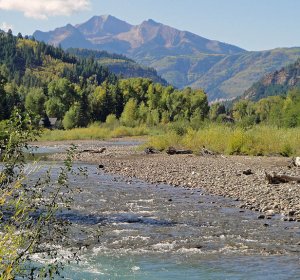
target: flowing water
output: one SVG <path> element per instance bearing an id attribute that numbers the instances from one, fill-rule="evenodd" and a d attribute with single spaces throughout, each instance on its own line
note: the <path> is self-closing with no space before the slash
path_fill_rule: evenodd
<path id="1" fill-rule="evenodd" d="M 241 212 L 236 206 L 237 202 L 225 198 L 207 195 L 200 190 L 180 188 L 163 185 L 152 185 L 139 181 L 127 181 L 120 177 L 105 174 L 92 165 L 86 165 L 89 172 L 89 178 L 74 182 L 82 188 L 82 192 L 75 196 L 75 205 L 72 211 L 63 215 L 76 225 L 75 239 L 88 247 L 80 254 L 81 262 L 67 266 L 64 272 L 65 279 L 300 279 L 300 231 L 298 223 L 283 222 L 278 218 L 267 220 L 257 220 L 258 213 L 250 211 Z M 79 233 L 83 228 L 84 234 Z"/>
<path id="2" fill-rule="evenodd" d="M 80 254 L 81 262 L 67 265 L 63 273 L 66 279 L 210 279 L 300 279 L 300 223 L 283 221 L 278 217 L 263 220 L 257 219 L 259 212 L 238 209 L 239 202 L 230 199 L 208 195 L 201 190 L 163 185 L 152 185 L 136 180 L 129 180 L 116 175 L 108 175 L 93 165 L 81 164 L 87 167 L 89 174 L 88 178 L 83 180 L 75 179 L 72 183 L 81 186 L 82 192 L 76 195 L 73 210 L 63 215 L 75 224 L 74 239 L 87 247 Z M 60 165 L 54 164 L 54 172 Z"/>

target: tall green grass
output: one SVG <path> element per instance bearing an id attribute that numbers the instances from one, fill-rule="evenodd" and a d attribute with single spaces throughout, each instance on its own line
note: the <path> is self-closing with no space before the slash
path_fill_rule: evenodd
<path id="1" fill-rule="evenodd" d="M 187 133 L 181 136 L 172 131 L 167 132 L 165 135 L 162 135 L 151 137 L 147 145 L 152 146 L 160 150 L 164 150 L 170 146 L 174 146 L 180 148 L 185 148 L 193 150 L 195 153 L 199 153 L 202 147 L 205 146 L 206 148 L 219 153 L 233 155 L 280 155 L 285 156 L 300 155 L 300 128 L 285 129 L 266 126 L 256 126 L 247 130 L 240 128 L 215 124 L 211 124 L 197 131 L 192 129 L 188 129 Z"/>

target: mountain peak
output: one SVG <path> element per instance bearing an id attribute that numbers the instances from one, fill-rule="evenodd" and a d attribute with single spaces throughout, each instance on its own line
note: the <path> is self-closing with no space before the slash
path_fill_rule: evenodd
<path id="1" fill-rule="evenodd" d="M 144 22 L 147 23 L 151 25 L 160 25 L 162 24 L 155 21 L 153 19 L 149 19 L 146 21 Z"/>
<path id="2" fill-rule="evenodd" d="M 117 35 L 117 34 L 129 31 L 132 26 L 126 22 L 119 19 L 113 16 L 109 15 L 103 15 L 99 16 L 93 16 L 92 18 L 85 22 L 81 24 L 76 25 L 76 28 L 87 37 L 99 36 L 112 35 Z"/>
<path id="3" fill-rule="evenodd" d="M 106 21 L 110 19 L 113 19 L 116 18 L 108 14 L 107 15 L 103 15 L 99 16 L 100 19 L 101 17 L 103 21 Z"/>
<path id="4" fill-rule="evenodd" d="M 66 25 L 66 29 L 72 30 L 76 28 L 71 24 L 70 23 Z"/>
<path id="5" fill-rule="evenodd" d="M 111 15 L 104 15 L 94 16 L 85 22 L 74 26 L 65 26 L 64 28 L 73 31 L 70 33 L 76 33 L 74 29 L 89 42 L 89 46 L 92 45 L 94 49 L 99 49 L 121 53 L 136 58 L 135 53 L 142 57 L 150 51 L 154 56 L 167 55 L 196 55 L 202 53 L 229 54 L 240 53 L 244 50 L 235 46 L 207 39 L 192 33 L 179 30 L 170 26 L 157 22 L 151 18 L 138 25 L 132 25 Z M 53 36 L 48 36 L 39 32 L 37 37 L 49 42 L 57 44 L 61 38 L 50 31 Z M 67 40 L 67 33 L 65 33 L 63 40 Z M 76 43 L 73 47 L 77 47 Z"/>

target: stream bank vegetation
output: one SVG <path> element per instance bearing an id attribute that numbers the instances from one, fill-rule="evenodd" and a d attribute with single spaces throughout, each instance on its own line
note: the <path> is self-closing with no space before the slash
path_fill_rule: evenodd
<path id="1" fill-rule="evenodd" d="M 167 141 L 171 145 L 182 145 L 196 151 L 203 145 L 215 151 L 230 154 L 242 154 L 257 155 L 280 154 L 288 156 L 299 153 L 298 145 L 300 121 L 300 86 L 282 88 L 282 92 L 268 90 L 262 99 L 255 101 L 247 99 L 236 100 L 227 106 L 221 103 L 209 104 L 206 93 L 201 89 L 177 89 L 170 85 L 164 85 L 145 78 L 136 78 L 122 79 L 113 74 L 94 57 L 76 56 L 61 49 L 19 35 L 14 37 L 11 32 L 7 33 L 0 31 L 0 122 L 9 118 L 16 107 L 22 112 L 30 112 L 36 116 L 39 124 L 47 128 L 39 140 L 105 139 L 115 137 L 151 135 L 159 135 L 151 139 L 151 143 L 157 148 L 165 148 Z M 55 118 L 55 126 L 50 125 Z"/>
<path id="2" fill-rule="evenodd" d="M 177 134 L 175 131 L 169 131 L 165 134 L 150 137 L 147 145 L 155 148 L 159 150 L 165 150 L 171 146 L 179 148 L 191 149 L 195 154 L 199 154 L 202 148 L 204 147 L 214 152 L 222 154 L 233 155 L 271 156 L 295 156 L 300 154 L 300 128 L 279 128 L 267 126 L 257 126 L 247 129 L 239 128 L 241 127 L 219 125 L 215 124 L 208 124 L 199 130 L 196 130 L 190 128 L 182 135 Z"/>
<path id="3" fill-rule="evenodd" d="M 196 106 L 196 112 L 192 110 L 193 106 L 185 95 L 189 96 L 190 92 L 186 90 L 182 92 L 184 98 L 179 104 L 164 111 L 159 107 L 153 116 L 151 112 L 146 113 L 146 118 L 143 112 L 150 109 L 142 104 L 143 111 L 135 102 L 128 110 L 124 110 L 119 118 L 113 114 L 107 115 L 105 122 L 96 122 L 85 128 L 78 128 L 67 130 L 46 130 L 40 139 L 41 140 L 104 139 L 128 136 L 148 136 L 149 140 L 146 145 L 151 146 L 159 150 L 165 150 L 171 146 L 190 149 L 198 154 L 203 146 L 215 152 L 225 154 L 263 156 L 275 155 L 288 156 L 300 155 L 300 89 L 292 89 L 282 96 L 273 96 L 262 99 L 257 102 L 242 100 L 235 103 L 228 110 L 221 102 L 209 105 L 206 99 Z M 165 116 L 173 116 L 173 121 Z M 178 105 L 183 109 L 185 104 L 186 109 L 179 110 Z M 177 109 L 177 113 L 173 113 Z M 187 113 L 192 111 L 192 114 Z"/>
<path id="4" fill-rule="evenodd" d="M 71 223 L 61 215 L 69 210 L 72 202 L 73 191 L 69 186 L 69 176 L 79 173 L 72 168 L 72 160 L 75 148 L 71 146 L 64 164 L 57 173 L 53 174 L 50 169 L 44 170 L 35 163 L 26 163 L 24 151 L 26 150 L 28 141 L 35 140 L 39 133 L 35 126 L 32 118 L 27 114 L 23 114 L 18 111 L 14 111 L 9 119 L 0 123 L 0 145 L 1 149 L 0 162 L 0 280 L 17 279 L 52 279 L 59 276 L 66 261 L 76 260 L 78 249 L 71 249 L 69 254 L 59 255 L 61 246 L 67 247 L 72 245 L 69 233 Z"/>

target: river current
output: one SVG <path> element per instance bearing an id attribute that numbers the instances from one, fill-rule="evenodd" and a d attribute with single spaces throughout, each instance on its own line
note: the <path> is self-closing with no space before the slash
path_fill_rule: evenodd
<path id="1" fill-rule="evenodd" d="M 300 223 L 282 221 L 280 216 L 269 219 L 258 219 L 259 213 L 235 207 L 240 203 L 231 199 L 210 195 L 199 189 L 194 189 L 164 185 L 153 185 L 137 180 L 131 180 L 115 175 L 108 175 L 94 165 L 77 163 L 76 166 L 86 166 L 89 174 L 87 179 L 74 178 L 71 183 L 80 187 L 82 191 L 75 195 L 73 210 L 63 215 L 75 225 L 74 239 L 83 242 L 86 248 L 80 254 L 81 262 L 66 265 L 63 274 L 66 279 L 140 279 L 244 279 L 300 279 Z M 54 172 L 59 169 L 59 163 L 51 163 Z"/>
<path id="2" fill-rule="evenodd" d="M 300 255 L 299 250 L 300 234 L 299 223 L 281 221 L 279 216 L 269 220 L 257 220 L 259 213 L 237 208 L 238 202 L 230 199 L 208 195 L 201 190 L 150 184 L 136 180 L 130 180 L 114 175 L 108 175 L 93 165 L 82 164 L 88 168 L 88 179 L 74 179 L 73 185 L 79 185 L 82 192 L 76 195 L 73 210 L 64 214 L 64 217 L 72 221 L 75 228 L 74 239 L 87 247 L 80 254 L 81 261 L 77 264 L 66 265 L 63 275 L 68 279 L 300 279 Z M 59 165 L 53 165 L 54 172 Z"/>

